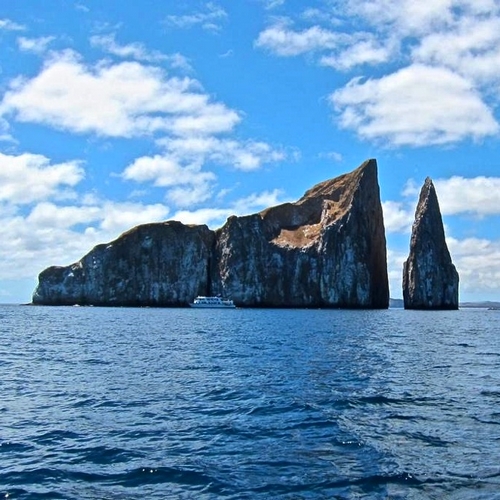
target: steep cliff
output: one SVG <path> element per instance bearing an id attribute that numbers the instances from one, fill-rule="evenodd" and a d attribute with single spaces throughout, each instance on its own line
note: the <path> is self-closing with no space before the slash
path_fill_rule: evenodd
<path id="1" fill-rule="evenodd" d="M 435 189 L 431 179 L 427 177 L 421 190 L 412 231 L 409 256 L 403 267 L 403 296 L 405 309 L 458 309 L 458 299 L 459 277 L 454 265 L 447 247 L 440 209 Z"/>
<path id="2" fill-rule="evenodd" d="M 215 262 L 212 277 L 214 291 L 231 296 L 236 302 L 251 306 L 288 307 L 304 307 L 387 308 L 389 299 L 386 257 L 386 243 L 377 177 L 377 163 L 370 159 L 353 172 L 316 185 L 295 203 L 287 203 L 250 216 L 229 218 L 226 224 L 217 232 Z"/>
<path id="3" fill-rule="evenodd" d="M 162 223 L 149 224 L 138 226 L 125 233 L 111 243 L 98 245 L 78 262 L 66 267 L 49 267 L 39 275 L 39 283 L 33 295 L 33 303 L 49 305 L 70 305 L 149 306 L 177 306 L 186 304 L 199 294 L 207 294 L 209 287 L 209 265 L 212 248 L 214 244 L 214 233 L 205 226 L 189 226 L 173 221 Z"/>
<path id="4" fill-rule="evenodd" d="M 385 236 L 375 160 L 369 160 L 352 172 L 316 185 L 298 201 L 273 207 L 253 215 L 229 218 L 223 227 L 214 232 L 203 226 L 185 226 L 177 222 L 144 225 L 133 229 L 107 245 L 99 245 L 80 261 L 68 267 L 51 267 L 42 272 L 32 300 L 38 304 L 65 304 L 183 306 L 199 294 L 210 295 L 221 294 L 232 298 L 237 305 L 253 307 L 320 307 L 387 308 L 389 301 Z"/>

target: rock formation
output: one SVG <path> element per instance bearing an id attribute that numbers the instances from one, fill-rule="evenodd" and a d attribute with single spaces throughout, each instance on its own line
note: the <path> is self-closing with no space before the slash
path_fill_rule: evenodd
<path id="1" fill-rule="evenodd" d="M 143 306 L 185 306 L 197 295 L 221 295 L 231 297 L 236 305 L 252 307 L 316 307 L 387 308 L 389 301 L 385 235 L 375 160 L 369 160 L 352 172 L 316 185 L 295 203 L 286 203 L 249 216 L 230 217 L 222 228 L 212 232 L 205 226 L 187 226 L 173 221 L 136 227 L 109 244 L 97 246 L 79 262 L 66 267 L 50 267 L 42 272 L 32 300 L 37 304 L 77 304 Z"/>
<path id="2" fill-rule="evenodd" d="M 176 306 L 188 303 L 197 295 L 206 292 L 209 281 L 209 271 L 208 264 L 214 243 L 214 234 L 206 225 L 188 226 L 175 221 L 140 225 L 126 232 L 114 241 L 107 244 L 98 245 L 78 262 L 66 267 L 49 267 L 39 274 L 39 283 L 33 295 L 33 303 L 51 305 L 151 306 Z"/>
<path id="3" fill-rule="evenodd" d="M 437 196 L 432 180 L 428 177 L 422 187 L 413 225 L 410 246 L 410 253 L 403 270 L 403 296 L 405 309 L 458 309 L 458 297 L 459 277 L 452 260 L 446 244 L 443 224 Z"/>

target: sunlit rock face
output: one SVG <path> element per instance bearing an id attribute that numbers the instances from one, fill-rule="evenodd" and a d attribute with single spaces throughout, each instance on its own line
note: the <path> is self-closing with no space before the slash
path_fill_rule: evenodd
<path id="1" fill-rule="evenodd" d="M 261 213 L 244 217 L 231 217 L 217 233 L 215 261 L 212 278 L 214 290 L 232 297 L 238 303 L 250 306 L 271 307 L 317 307 L 388 308 L 388 286 L 385 236 L 377 175 L 376 160 L 369 160 L 353 172 L 319 184 L 311 189 L 296 203 L 288 203 L 265 210 Z"/>
<path id="2" fill-rule="evenodd" d="M 173 221 L 168 222 L 142 225 L 130 230 L 111 243 L 97 246 L 77 263 L 66 267 L 49 267 L 39 275 L 39 283 L 33 295 L 33 303 L 51 305 L 69 305 L 73 304 L 88 305 L 123 306 L 177 306 L 186 304 L 199 294 L 205 294 L 208 286 L 208 265 L 214 241 L 214 233 L 205 226 L 189 226 Z"/>
<path id="3" fill-rule="evenodd" d="M 415 215 L 415 221 L 413 225 L 410 246 L 410 253 L 403 269 L 403 290 L 404 308 L 409 309 L 442 309 L 449 310 L 458 309 L 459 303 L 459 277 L 447 247 L 440 209 L 435 189 L 431 179 L 427 177 L 421 191 Z"/>
<path id="4" fill-rule="evenodd" d="M 251 307 L 314 307 L 387 308 L 389 303 L 385 234 L 375 160 L 369 160 L 352 172 L 314 186 L 299 201 L 269 208 L 257 214 L 241 217 L 231 216 L 222 228 L 212 232 L 205 226 L 186 226 L 177 222 L 139 226 L 126 233 L 110 244 L 97 246 L 79 262 L 67 267 L 51 267 L 40 273 L 38 286 L 33 295 L 33 302 L 40 304 L 73 304 L 155 306 L 184 306 L 198 295 L 222 295 L 232 298 L 237 305 Z"/>

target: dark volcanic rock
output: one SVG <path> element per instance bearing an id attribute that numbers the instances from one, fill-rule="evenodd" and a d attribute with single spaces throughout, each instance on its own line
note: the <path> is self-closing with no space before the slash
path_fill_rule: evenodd
<path id="1" fill-rule="evenodd" d="M 427 178 L 422 188 L 416 211 L 412 232 L 410 246 L 410 253 L 403 270 L 403 296 L 405 309 L 458 309 L 459 304 L 458 299 L 459 277 L 447 248 L 441 214 L 435 189 L 431 179 Z"/>
<path id="2" fill-rule="evenodd" d="M 375 160 L 369 160 L 353 172 L 316 185 L 297 202 L 280 205 L 250 216 L 230 217 L 222 228 L 214 232 L 203 226 L 188 226 L 175 222 L 140 226 L 126 233 L 110 244 L 97 246 L 79 262 L 67 267 L 51 267 L 40 273 L 38 286 L 33 295 L 33 302 L 40 304 L 66 304 L 178 306 L 185 305 L 197 295 L 221 294 L 230 297 L 240 306 L 269 307 L 320 307 L 387 308 L 389 301 L 385 236 Z"/>
<path id="3" fill-rule="evenodd" d="M 316 185 L 295 203 L 288 203 L 265 210 L 259 214 L 243 217 L 231 217 L 217 233 L 215 263 L 212 278 L 214 290 L 232 297 L 236 302 L 250 306 L 275 307 L 306 307 L 387 308 L 389 299 L 386 257 L 386 242 L 377 176 L 376 160 L 369 160 L 353 172 Z"/>
<path id="4" fill-rule="evenodd" d="M 208 293 L 209 260 L 214 242 L 214 233 L 205 225 L 189 226 L 173 221 L 163 223 L 149 224 L 138 226 L 125 233 L 113 242 L 97 246 L 77 263 L 66 267 L 49 267 L 39 275 L 39 283 L 33 295 L 33 303 L 49 305 L 66 305 L 147 306 L 174 306 L 185 305 L 197 295 Z"/>

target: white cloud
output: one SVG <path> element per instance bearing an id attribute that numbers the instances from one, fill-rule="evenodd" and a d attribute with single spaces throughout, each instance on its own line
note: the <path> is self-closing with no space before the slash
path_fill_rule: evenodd
<path id="1" fill-rule="evenodd" d="M 178 207 L 191 207 L 207 201 L 212 196 L 212 185 L 208 182 L 200 182 L 190 185 L 179 185 L 169 190 L 166 196 L 168 201 L 174 204 Z M 206 174 L 200 174 L 205 176 Z"/>
<path id="2" fill-rule="evenodd" d="M 282 6 L 285 4 L 285 0 L 262 0 L 262 2 L 264 3 L 264 7 L 268 10 L 271 10 Z"/>
<path id="3" fill-rule="evenodd" d="M 59 206 L 50 202 L 43 202 L 36 205 L 26 218 L 24 222 L 33 227 L 43 228 L 46 230 L 50 228 L 67 229 L 79 224 L 88 224 L 100 219 L 102 215 L 101 207 L 95 206 Z"/>
<path id="4" fill-rule="evenodd" d="M 408 233 L 411 229 L 412 224 L 413 224 L 415 208 L 411 210 L 406 203 L 391 201 L 386 201 L 382 203 L 384 218 L 384 224 L 386 233 Z"/>
<path id="5" fill-rule="evenodd" d="M 9 19 L 0 19 L 0 30 L 11 31 L 21 31 L 25 30 L 25 27 Z"/>
<path id="6" fill-rule="evenodd" d="M 156 155 L 152 157 L 142 157 L 137 159 L 123 171 L 123 177 L 125 179 L 140 182 L 153 181 L 155 186 L 162 187 L 166 187 L 189 184 L 193 185 L 214 180 L 215 176 L 210 173 L 204 173 L 200 171 L 200 167 L 195 165 L 188 167 L 183 167 L 170 156 Z"/>
<path id="7" fill-rule="evenodd" d="M 459 273 L 460 279 L 460 291 L 466 293 L 480 293 L 485 294 L 498 291 L 500 287 L 500 241 L 492 241 L 484 239 L 470 238 L 462 240 L 458 240 L 451 238 L 447 238 L 447 243 L 454 263 Z"/>
<path id="8" fill-rule="evenodd" d="M 119 203 L 108 201 L 101 201 L 100 203 L 90 206 L 85 205 L 61 206 L 51 203 L 43 202 L 37 205 L 25 216 L 5 211 L 0 211 L 0 223 L 2 227 L 2 237 L 0 241 L 0 274 L 3 280 L 9 279 L 18 280 L 35 276 L 46 267 L 53 265 L 67 265 L 80 259 L 95 245 L 113 240 L 123 232 L 138 224 L 164 221 L 168 213 L 168 207 L 160 204 L 146 205 L 139 203 Z"/>
<path id="9" fill-rule="evenodd" d="M 312 27 L 301 31 L 295 31 L 290 29 L 284 24 L 277 24 L 266 29 L 260 33 L 255 43 L 256 47 L 267 49 L 280 56 L 295 56 L 315 51 L 321 51 L 327 49 L 333 49 L 343 42 L 345 38 L 342 34 L 330 31 L 317 26 Z"/>
<path id="10" fill-rule="evenodd" d="M 407 145 L 416 146 L 435 144 L 447 144 L 470 137 L 479 140 L 487 136 L 497 134 L 499 127 L 490 110 L 484 103 L 468 81 L 447 69 L 418 65 L 413 65 L 381 78 L 364 81 L 353 79 L 347 86 L 332 93 L 330 99 L 336 109 L 340 114 L 339 123 L 342 128 L 355 130 L 361 138 L 383 140 L 398 146 Z"/>
<path id="11" fill-rule="evenodd" d="M 208 2 L 203 11 L 195 12 L 184 15 L 168 15 L 165 20 L 167 25 L 179 28 L 191 28 L 195 26 L 201 26 L 204 30 L 211 31 L 220 31 L 222 22 L 226 20 L 228 16 L 225 10 L 213 2 Z"/>
<path id="12" fill-rule="evenodd" d="M 107 234 L 114 235 L 110 237 L 114 238 L 120 233 L 140 224 L 155 222 L 160 222 L 166 220 L 169 212 L 169 208 L 162 204 L 151 204 L 147 205 L 140 203 L 124 202 L 120 203 L 109 201 L 105 201 L 102 206 L 102 217 L 99 228 Z M 101 236 L 101 241 L 108 241 L 109 237 L 103 240 Z"/>
<path id="13" fill-rule="evenodd" d="M 408 256 L 409 249 L 405 252 L 392 249 L 388 245 L 387 252 L 387 261 L 390 296 L 393 298 L 402 298 L 402 275 L 404 263 Z"/>
<path id="14" fill-rule="evenodd" d="M 130 180 L 140 183 L 151 183 L 155 186 L 167 188 L 166 196 L 169 201 L 179 207 L 185 207 L 195 205 L 205 201 L 211 196 L 216 177 L 213 172 L 202 170 L 202 166 L 208 162 L 218 165 L 227 165 L 243 171 L 248 171 L 260 168 L 263 164 L 282 160 L 285 156 L 284 152 L 275 150 L 265 143 L 252 141 L 243 142 L 227 139 L 194 136 L 185 138 L 158 140 L 159 145 L 164 148 L 165 152 L 157 155 L 140 157 L 124 169 L 122 176 L 125 180 Z"/>
<path id="15" fill-rule="evenodd" d="M 149 50 L 141 43 L 136 42 L 125 45 L 119 44 L 116 40 L 115 34 L 109 34 L 107 35 L 96 35 L 91 37 L 90 40 L 92 46 L 99 48 L 108 53 L 121 58 L 154 63 L 159 63 L 164 62 L 169 63 L 172 68 L 178 69 L 189 72 L 193 70 L 186 58 L 179 53 L 167 55 L 155 50 Z"/>
<path id="16" fill-rule="evenodd" d="M 95 35 L 90 38 L 90 42 L 92 46 L 100 48 L 106 52 L 119 57 L 132 59 L 149 62 L 160 62 L 166 60 L 167 56 L 158 51 L 148 51 L 142 43 L 137 42 L 124 45 L 117 44 L 114 33 L 108 35 Z"/>
<path id="17" fill-rule="evenodd" d="M 432 2 L 420 2 L 413 0 L 361 0 L 357 2 L 351 2 L 347 0 L 344 4 L 346 14 L 353 16 L 360 16 L 374 27 L 378 26 L 386 30 L 396 31 L 402 37 L 416 37 L 441 30 L 446 30 L 453 27 L 458 18 L 469 17 L 481 17 L 498 13 L 499 7 L 496 0 L 436 0 Z"/>
<path id="18" fill-rule="evenodd" d="M 147 182 L 152 182 L 155 187 L 168 187 L 167 198 L 178 206 L 188 206 L 205 201 L 211 195 L 213 182 L 215 181 L 215 175 L 210 172 L 202 172 L 200 164 L 193 164 L 183 167 L 179 163 L 176 159 L 171 156 L 156 155 L 152 157 L 142 157 L 137 159 L 125 169 L 122 175 L 124 179 L 131 180 L 142 183 Z"/>
<path id="19" fill-rule="evenodd" d="M 421 40 L 420 44 L 415 47 L 412 53 L 414 60 L 447 67 L 470 79 L 482 84 L 495 83 L 498 87 L 500 83 L 498 77 L 500 70 L 500 17 L 489 18 L 482 19 L 465 18 L 460 20 L 454 29 L 429 34 Z"/>
<path id="20" fill-rule="evenodd" d="M 26 153 L 16 156 L 7 155 L 0 153 L 0 201 L 16 204 L 27 204 L 49 198 L 60 194 L 65 187 L 73 187 L 83 179 L 84 173 L 79 162 L 75 161 L 58 164 L 51 164 L 49 159 L 44 156 Z"/>
<path id="21" fill-rule="evenodd" d="M 500 178 L 496 177 L 487 177 L 481 176 L 473 178 L 467 178 L 456 176 L 446 179 L 437 179 L 433 182 L 435 186 L 439 201 L 441 211 L 443 215 L 450 215 L 467 213 L 481 216 L 496 215 L 500 215 Z"/>
<path id="22" fill-rule="evenodd" d="M 211 103 L 209 96 L 199 91 L 200 85 L 195 79 L 168 77 L 161 69 L 134 62 L 124 62 L 117 64 L 102 62 L 92 67 L 82 63 L 77 54 L 67 51 L 53 56 L 38 75 L 31 79 L 17 79 L 12 82 L 1 103 L 0 110 L 2 115 L 13 114 L 18 121 L 41 123 L 78 133 L 92 133 L 114 137 L 129 137 L 153 134 L 157 132 L 170 133 L 175 135 L 198 134 L 211 134 L 229 132 L 240 120 L 239 114 L 220 103 Z"/>
<path id="23" fill-rule="evenodd" d="M 382 43 L 375 39 L 373 35 L 367 35 L 364 39 L 347 44 L 347 47 L 342 49 L 338 55 L 328 55 L 321 57 L 320 64 L 332 67 L 342 71 L 346 71 L 356 66 L 366 64 L 373 65 L 388 62 L 391 56 L 394 52 L 394 47 L 389 43 Z"/>
<path id="24" fill-rule="evenodd" d="M 334 162 L 340 162 L 344 159 L 341 153 L 334 151 L 329 151 L 331 152 L 321 153 L 319 155 L 320 158 L 326 158 Z"/>
<path id="25" fill-rule="evenodd" d="M 204 163 L 208 161 L 223 165 L 229 165 L 239 170 L 248 171 L 259 169 L 265 163 L 275 162 L 283 160 L 286 155 L 284 151 L 274 149 L 266 143 L 255 141 L 237 141 L 229 139 L 221 139 L 214 137 L 194 137 L 158 140 L 158 143 L 166 149 L 170 155 L 196 163 Z"/>
<path id="26" fill-rule="evenodd" d="M 339 0 L 322 9 L 308 8 L 293 19 L 281 19 L 261 32 L 255 42 L 255 46 L 267 49 L 276 55 L 285 57 L 307 55 L 319 64 L 340 71 L 351 71 L 363 65 L 375 67 L 379 76 L 363 83 L 358 77 L 332 94 L 342 126 L 355 131 L 362 138 L 386 143 L 391 146 L 419 146 L 450 144 L 468 139 L 479 140 L 498 133 L 498 125 L 493 115 L 500 85 L 500 3 L 496 0 L 437 0 L 433 2 L 417 2 L 413 0 Z"/>
<path id="27" fill-rule="evenodd" d="M 45 37 L 32 38 L 22 37 L 18 37 L 17 41 L 20 51 L 30 52 L 38 54 L 42 54 L 46 52 L 50 43 L 56 38 L 52 36 L 47 36 Z"/>
<path id="28" fill-rule="evenodd" d="M 282 203 L 280 200 L 281 194 L 281 190 L 273 190 L 257 194 L 255 193 L 249 196 L 235 201 L 225 208 L 202 208 L 194 211 L 180 210 L 174 214 L 173 219 L 178 220 L 186 224 L 206 224 L 210 227 L 215 228 L 222 226 L 226 219 L 230 216 L 235 215 L 239 216 L 257 212 L 266 208 Z"/>

